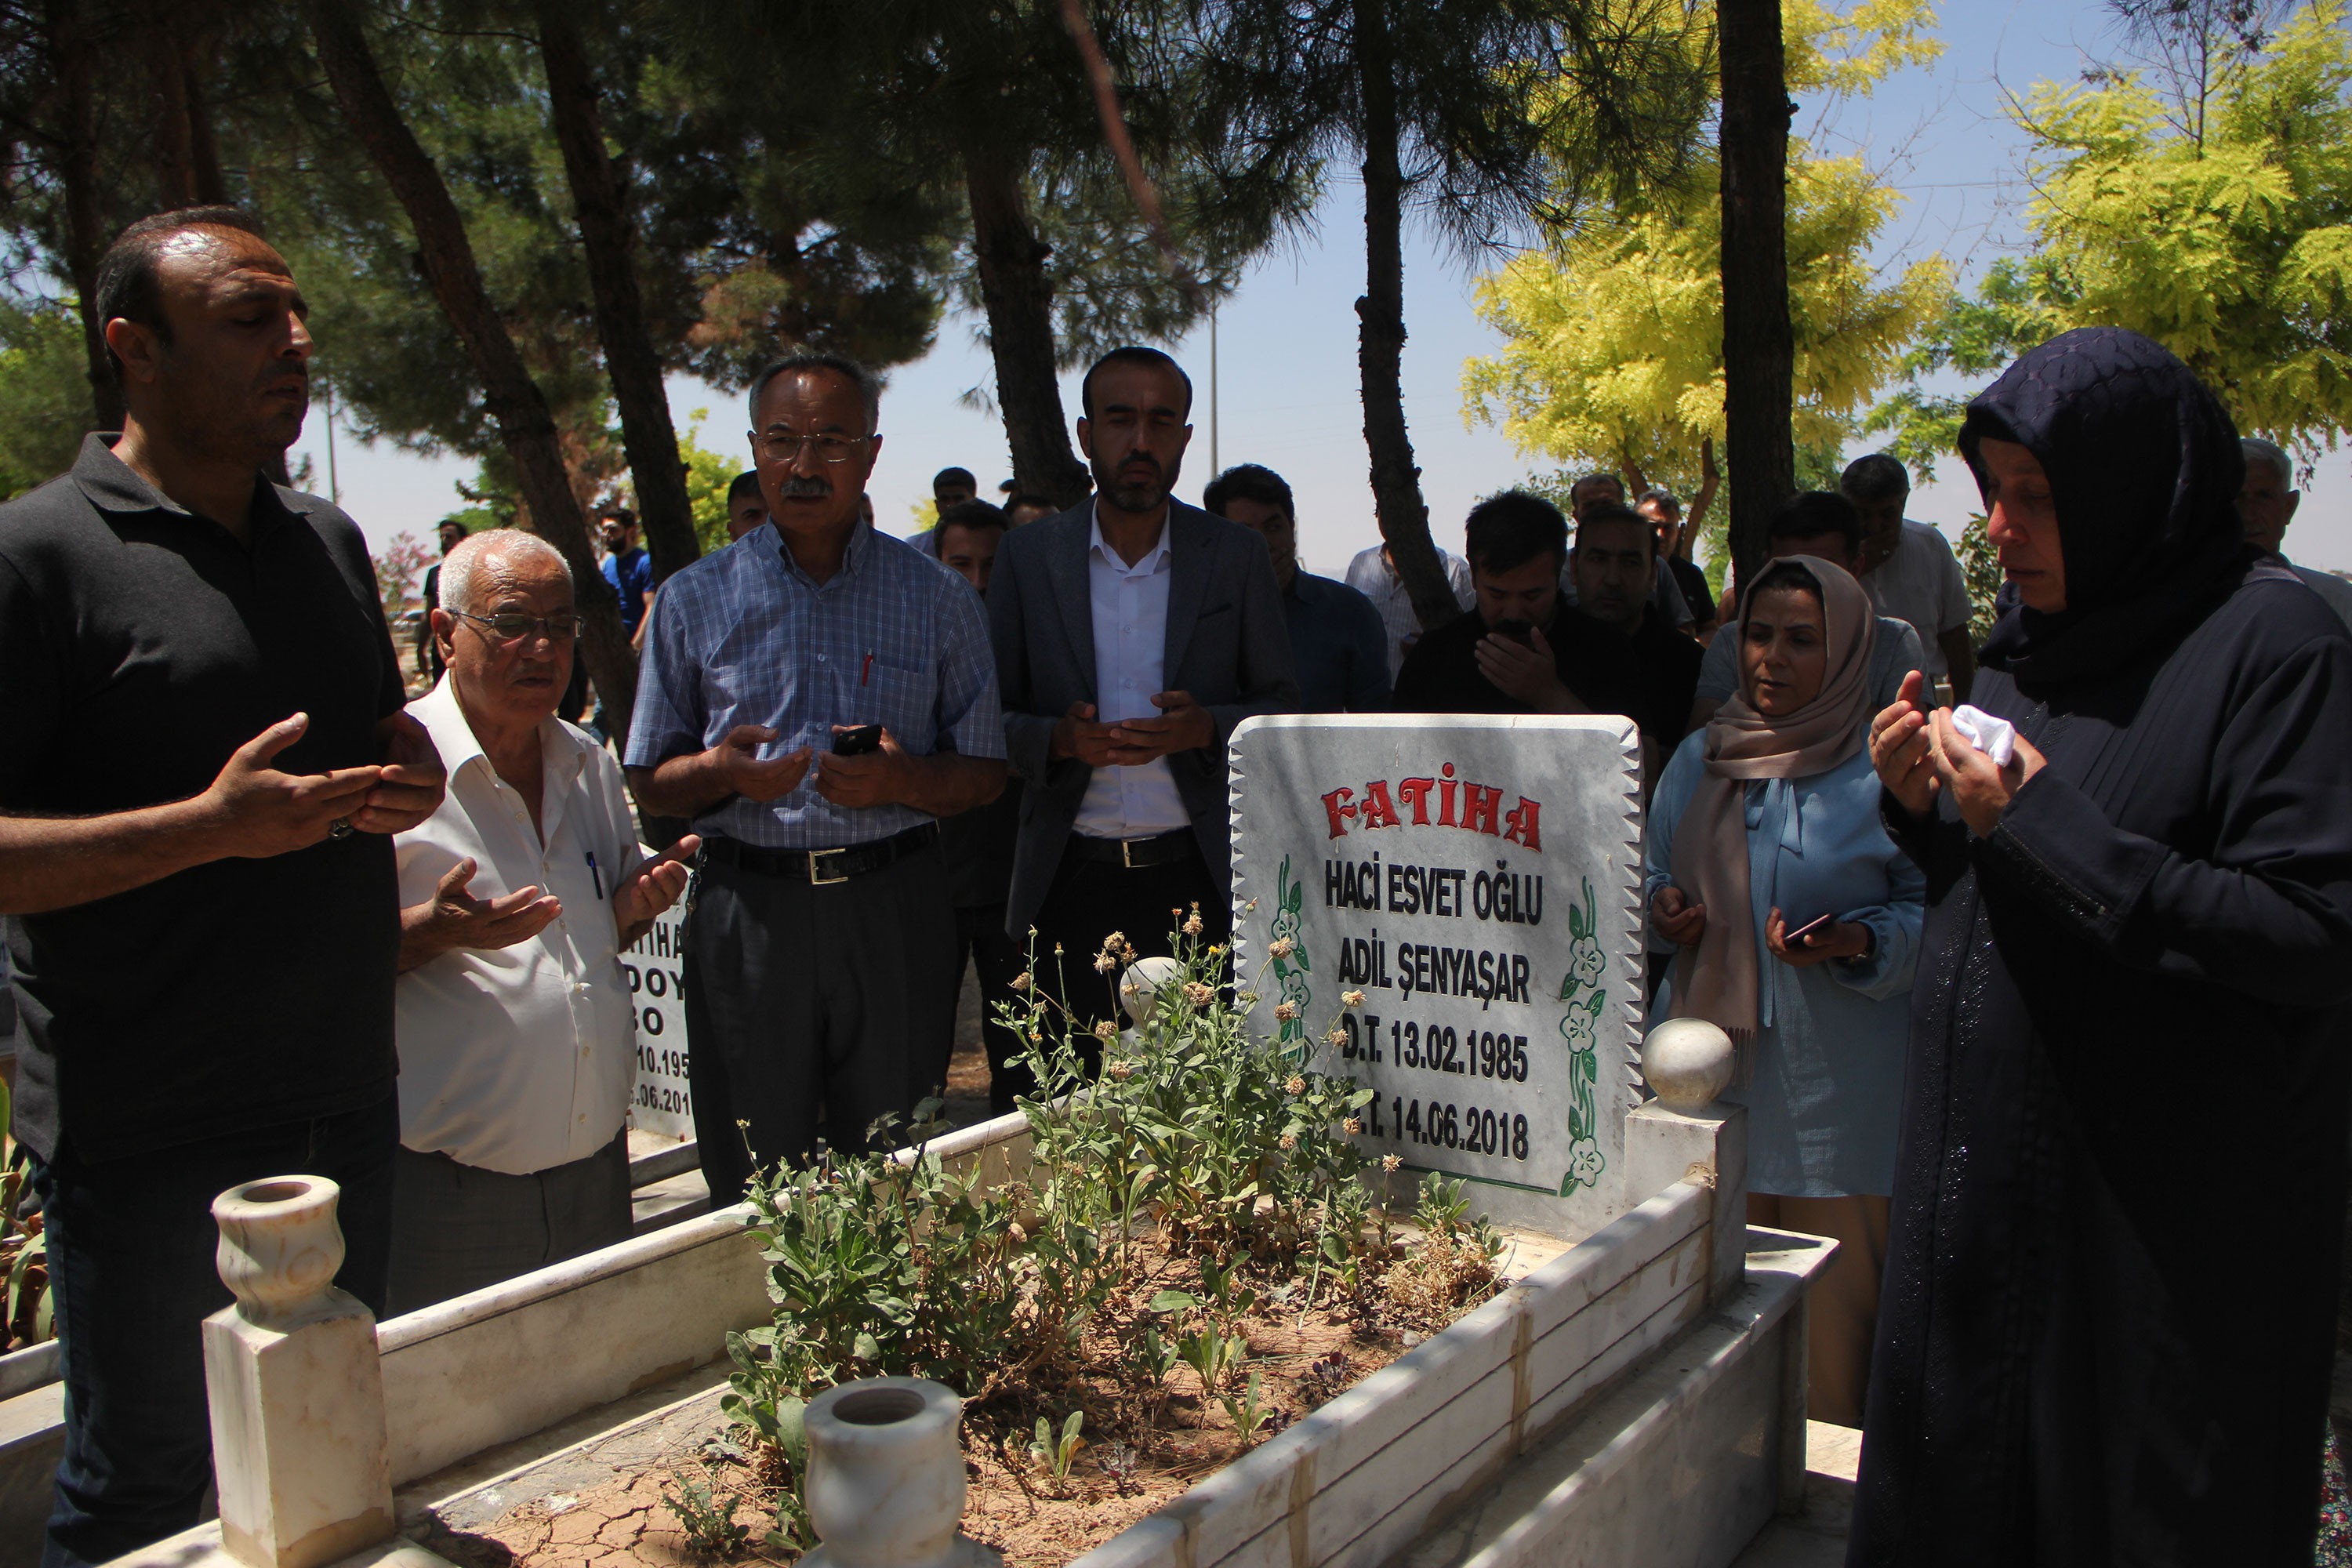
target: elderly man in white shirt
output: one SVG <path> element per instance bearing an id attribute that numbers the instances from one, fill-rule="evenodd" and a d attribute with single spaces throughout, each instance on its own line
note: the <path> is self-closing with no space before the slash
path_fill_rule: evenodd
<path id="1" fill-rule="evenodd" d="M 2285 451 L 2274 444 L 2258 437 L 2242 437 L 2241 444 L 2245 462 L 2245 476 L 2237 503 L 2247 539 L 2263 551 L 2278 555 L 2352 629 L 2352 584 L 2338 576 L 2294 563 L 2284 555 L 2283 540 L 2299 505 L 2300 496 L 2294 483 L 2292 461 Z"/>
<path id="2" fill-rule="evenodd" d="M 396 1012 L 402 1140 L 396 1165 L 391 1310 L 405 1312 L 627 1237 L 631 1225 L 625 1121 L 635 1076 L 633 1006 L 617 955 L 683 892 L 698 840 L 689 835 L 659 858 L 639 843 L 619 765 L 590 735 L 554 716 L 569 679 L 580 623 L 570 574 L 560 553 L 534 535 L 506 529 L 472 535 L 444 561 L 431 630 L 448 668 L 436 689 L 409 708 L 441 748 L 451 781 L 440 809 L 395 840 L 403 924 Z"/>
<path id="3" fill-rule="evenodd" d="M 1380 613 L 1385 628 L 1391 681 L 1401 670 L 1406 656 L 1423 630 L 1386 542 L 1366 548 L 1352 558 L 1343 578 L 1346 584 L 1365 595 Z M 1475 595 L 1466 561 L 1441 547 L 1434 547 L 1454 599 L 1465 612 L 1475 604 Z"/>
<path id="4" fill-rule="evenodd" d="M 1962 573 L 1950 544 L 1936 528 L 1904 517 L 1910 486 L 1908 469 L 1892 455 L 1875 452 L 1857 459 L 1843 470 L 1839 489 L 1854 506 L 1862 520 L 1863 548 L 1855 574 L 1880 616 L 1909 623 L 1920 640 L 1927 686 L 1932 693 L 1938 681 L 1948 680 L 1954 703 L 1969 700 L 1975 669 L 1974 648 L 1969 635 L 1971 605 Z"/>

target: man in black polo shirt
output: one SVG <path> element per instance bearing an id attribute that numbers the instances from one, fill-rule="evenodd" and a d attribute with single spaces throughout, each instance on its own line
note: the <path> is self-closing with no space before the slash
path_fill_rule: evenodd
<path id="1" fill-rule="evenodd" d="M 1396 683 L 1394 706 L 1399 712 L 1622 713 L 1633 719 L 1643 736 L 1645 760 L 1654 766 L 1679 740 L 1682 712 L 1673 706 L 1676 690 L 1685 704 L 1696 677 L 1699 645 L 1656 627 L 1646 588 L 1654 569 L 1646 552 L 1634 563 L 1622 558 L 1646 547 L 1631 540 L 1630 531 L 1651 536 L 1638 514 L 1596 503 L 1592 514 L 1601 521 L 1579 593 L 1601 595 L 1612 620 L 1595 618 L 1562 603 L 1558 587 L 1568 550 L 1567 523 L 1556 508 L 1538 496 L 1511 490 L 1479 504 L 1466 521 L 1465 543 L 1477 600 L 1474 612 L 1423 636 L 1408 657 Z M 1631 569 L 1632 631 L 1626 626 L 1626 573 Z M 1664 645 L 1669 641 L 1688 647 L 1688 658 Z"/>
<path id="2" fill-rule="evenodd" d="M 284 262 L 233 208 L 196 208 L 140 221 L 100 260 L 94 302 L 129 410 L 121 435 L 90 435 L 72 471 L 0 510 L 0 889 L 24 1025 L 14 1131 L 33 1153 L 64 1356 L 68 1424 L 44 1564 L 99 1563 L 197 1522 L 211 1468 L 199 1324 L 231 1299 L 215 1276 L 213 1197 L 265 1176 L 300 1173 L 337 1181 L 347 1254 L 337 1283 L 381 1310 L 386 1277 L 395 1105 L 392 1000 L 400 928 L 391 834 L 423 821 L 440 801 L 443 770 L 423 729 L 404 714 L 401 676 L 359 531 L 330 503 L 261 479 L 299 433 L 308 404 L 306 308 Z"/>

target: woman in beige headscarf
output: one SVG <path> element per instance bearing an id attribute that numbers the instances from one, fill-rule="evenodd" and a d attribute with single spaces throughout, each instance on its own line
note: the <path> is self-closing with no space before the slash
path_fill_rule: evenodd
<path id="1" fill-rule="evenodd" d="M 1654 949 L 1675 957 L 1652 1017 L 1703 1016 L 1732 1033 L 1740 1062 L 1728 1099 L 1748 1107 L 1748 1216 L 1754 1222 L 1837 1237 L 1843 1250 L 1813 1289 L 1810 1327 L 1811 1407 L 1816 1418 L 1860 1426 L 1892 1189 L 1911 980 L 1923 912 L 1924 879 L 1881 825 L 1878 782 L 1865 747 L 1874 613 L 1865 591 L 1838 565 L 1807 556 L 1773 561 L 1757 578 L 1736 629 L 1742 687 L 1706 728 L 1685 739 L 1661 778 L 1652 807 L 1647 883 Z M 1814 493 L 1791 505 L 1846 505 L 1840 497 Z"/>

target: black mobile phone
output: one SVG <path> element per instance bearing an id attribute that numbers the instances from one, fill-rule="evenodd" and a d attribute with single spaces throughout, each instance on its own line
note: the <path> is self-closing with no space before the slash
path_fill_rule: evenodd
<path id="1" fill-rule="evenodd" d="M 1798 947 L 1809 937 L 1824 932 L 1834 921 L 1834 915 L 1825 913 L 1801 926 L 1787 931 L 1783 940 L 1783 945 L 1791 949 Z"/>
<path id="2" fill-rule="evenodd" d="M 1513 620 L 1496 623 L 1489 628 L 1491 633 L 1512 640 L 1525 647 L 1531 647 L 1532 623 Z"/>
<path id="3" fill-rule="evenodd" d="M 835 733 L 832 748 L 834 754 L 840 756 L 855 756 L 874 753 L 881 749 L 882 726 L 877 723 L 860 726 Z"/>

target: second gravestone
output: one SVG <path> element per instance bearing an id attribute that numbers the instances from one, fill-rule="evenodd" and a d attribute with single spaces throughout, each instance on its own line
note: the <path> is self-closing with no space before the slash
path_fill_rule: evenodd
<path id="1" fill-rule="evenodd" d="M 682 991 L 684 900 L 656 917 L 653 924 L 622 957 L 623 969 L 632 995 L 637 1070 L 630 1113 L 632 1128 L 681 1140 L 694 1138 L 688 1067 L 689 1048 Z"/>
<path id="2" fill-rule="evenodd" d="M 1622 1211 L 1622 1118 L 1635 1102 L 1635 1049 L 1644 1002 L 1639 912 L 1640 761 L 1633 725 L 1623 719 L 1400 715 L 1288 715 L 1246 721 L 1231 738 L 1236 983 L 1259 997 L 1253 1026 L 1323 1070 L 1375 1089 L 1359 1140 L 1371 1154 L 1396 1156 L 1405 1173 L 1434 1172 L 1475 1182 L 1476 1207 L 1499 1220 L 1557 1234 L 1583 1235 Z"/>

